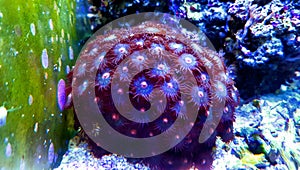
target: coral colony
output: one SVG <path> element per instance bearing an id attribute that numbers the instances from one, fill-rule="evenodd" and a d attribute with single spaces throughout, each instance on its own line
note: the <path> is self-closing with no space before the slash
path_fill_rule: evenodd
<path id="1" fill-rule="evenodd" d="M 197 118 L 191 130 L 180 143 L 166 152 L 156 156 L 136 159 L 130 157 L 130 161 L 142 163 L 156 169 L 186 169 L 192 167 L 200 169 L 210 169 L 213 161 L 212 152 L 217 136 L 221 137 L 223 141 L 227 142 L 233 139 L 233 121 L 235 120 L 234 111 L 239 102 L 239 96 L 232 80 L 228 75 L 222 59 L 217 53 L 206 47 L 200 46 L 197 40 L 196 35 L 188 31 L 178 28 L 172 28 L 160 23 L 152 22 L 147 21 L 140 25 L 125 29 L 118 29 L 104 35 L 99 36 L 95 39 L 87 44 L 86 49 L 81 54 L 82 59 L 87 62 L 78 66 L 77 70 L 78 76 L 84 77 L 85 72 L 88 72 L 90 68 L 86 67 L 85 64 L 95 66 L 97 70 L 97 74 L 95 78 L 95 91 L 96 97 L 95 101 L 98 105 L 106 120 L 114 129 L 123 134 L 131 137 L 140 138 L 146 138 L 155 136 L 166 131 L 176 119 L 185 119 L 186 114 L 185 112 L 187 104 L 181 100 L 181 93 L 186 92 L 189 97 L 188 102 L 199 108 Z M 135 122 L 127 119 L 118 112 L 117 106 L 124 105 L 123 99 L 128 96 L 133 107 L 142 112 L 147 110 L 151 107 L 157 107 L 156 110 L 161 111 L 160 116 L 152 122 L 144 123 L 148 121 L 142 120 Z M 199 135 L 207 118 L 214 115 L 209 115 L 209 110 L 213 102 L 212 99 L 216 99 L 225 103 L 221 119 L 216 129 L 211 129 L 209 139 L 202 143 L 198 142 Z M 71 71 L 68 76 L 65 95 L 69 97 L 65 109 L 73 107 L 73 102 L 69 100 L 73 90 L 76 90 L 79 94 L 83 93 L 91 83 L 85 80 L 81 86 L 71 88 L 72 78 L 74 71 Z M 175 77 L 171 71 L 171 67 L 177 67 L 179 72 L 183 75 L 191 73 L 196 81 L 197 85 L 191 85 L 188 79 L 184 81 Z M 164 95 L 167 103 L 165 108 L 159 104 L 161 101 L 152 101 L 157 103 L 151 105 L 150 100 L 155 89 Z M 100 157 L 107 153 L 91 140 L 88 141 L 92 152 L 96 157 Z M 119 84 L 112 86 L 112 80 L 113 76 L 119 78 L 122 83 L 129 84 L 129 94 L 123 92 L 127 89 L 124 89 Z M 140 70 L 137 75 L 130 75 L 130 70 Z M 113 99 L 111 93 L 113 89 L 117 94 L 117 98 Z M 149 64 L 154 66 L 154 68 L 148 69 L 143 69 Z M 169 65 L 168 60 L 174 62 L 174 65 Z"/>

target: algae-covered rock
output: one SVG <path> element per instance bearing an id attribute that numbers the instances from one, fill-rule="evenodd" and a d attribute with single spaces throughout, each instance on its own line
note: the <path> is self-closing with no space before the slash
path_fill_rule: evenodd
<path id="1" fill-rule="evenodd" d="M 16 0 L 12 1 L 0 0 L 0 108 L 0 169 L 47 169 L 56 165 L 59 160 L 67 144 L 67 140 L 69 132 L 72 126 L 72 115 L 67 112 L 61 112 L 57 103 L 57 88 L 59 80 L 66 76 L 66 71 L 74 61 L 74 56 L 78 51 L 75 45 L 76 38 L 75 21 L 75 9 L 76 5 L 75 0 L 62 1 L 60 0 L 34 0 L 24 1 Z M 64 102 L 63 98 L 60 98 L 59 102 Z M 58 96 L 63 97 L 63 92 Z"/>

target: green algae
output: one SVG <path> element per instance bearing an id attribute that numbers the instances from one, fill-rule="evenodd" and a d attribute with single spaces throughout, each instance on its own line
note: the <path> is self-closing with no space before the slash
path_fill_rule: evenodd
<path id="1" fill-rule="evenodd" d="M 58 109 L 57 102 L 57 82 L 66 75 L 66 69 L 67 65 L 73 65 L 75 61 L 68 58 L 71 52 L 78 53 L 75 42 L 77 43 L 75 25 L 75 0 L 37 0 L 21 1 L 17 0 L 13 1 L 0 0 L 0 106 L 4 103 L 6 109 L 22 107 L 8 113 L 5 125 L 0 128 L 0 169 L 48 169 L 54 165 L 48 157 L 49 144 L 54 143 L 54 149 L 56 154 L 60 155 L 64 150 L 67 145 L 66 141 L 69 137 L 72 130 L 73 115 L 69 112 L 62 112 Z M 44 68 L 41 60 L 42 50 L 47 49 L 48 59 L 48 67 Z M 6 149 L 9 142 L 11 145 L 11 155 L 6 155 Z"/>

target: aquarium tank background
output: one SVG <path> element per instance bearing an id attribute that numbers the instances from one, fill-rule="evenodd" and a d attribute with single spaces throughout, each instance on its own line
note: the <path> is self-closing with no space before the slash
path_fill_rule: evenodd
<path id="1" fill-rule="evenodd" d="M 46 0 L 12 1 L 0 0 L 0 169 L 173 169 L 226 170 L 238 169 L 297 170 L 300 166 L 300 50 L 300 1 L 266 0 L 235 0 L 230 1 L 214 0 L 168 0 L 164 1 L 154 0 Z"/>

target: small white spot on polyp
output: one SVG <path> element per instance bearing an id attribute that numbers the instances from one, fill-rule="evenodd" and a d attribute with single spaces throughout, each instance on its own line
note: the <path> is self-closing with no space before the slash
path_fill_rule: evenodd
<path id="1" fill-rule="evenodd" d="M 101 55 L 98 59 L 100 63 L 104 60 L 104 55 Z"/>
<path id="2" fill-rule="evenodd" d="M 142 41 L 138 41 L 137 43 L 136 41 L 136 45 L 141 46 L 143 45 L 143 42 Z"/>
<path id="3" fill-rule="evenodd" d="M 167 83 L 167 87 L 169 88 L 173 88 L 173 84 L 171 83 Z"/>
<path id="4" fill-rule="evenodd" d="M 136 130 L 134 129 L 132 129 L 131 132 L 132 135 L 136 135 Z"/>
<path id="5" fill-rule="evenodd" d="M 168 123 L 168 119 L 167 118 L 163 118 L 163 121 L 164 123 Z"/>
<path id="6" fill-rule="evenodd" d="M 122 71 L 127 72 L 128 72 L 128 69 L 125 65 L 122 69 Z"/>
<path id="7" fill-rule="evenodd" d="M 112 117 L 113 120 L 117 120 L 118 118 L 119 117 L 115 114 L 113 114 Z"/>
<path id="8" fill-rule="evenodd" d="M 106 79 L 110 77 L 110 73 L 108 72 L 107 72 L 103 74 L 102 77 L 104 79 Z"/>
<path id="9" fill-rule="evenodd" d="M 188 57 L 186 57 L 185 60 L 186 63 L 188 64 L 192 63 L 192 59 Z"/>
<path id="10" fill-rule="evenodd" d="M 119 50 L 119 52 L 124 54 L 124 52 L 125 54 L 127 50 L 123 47 L 122 46 Z"/>
<path id="11" fill-rule="evenodd" d="M 216 90 L 217 97 L 221 98 L 225 98 L 227 95 L 227 90 L 225 84 L 221 83 L 223 82 L 217 81 L 215 85 L 215 87 L 217 91 Z"/>
<path id="12" fill-rule="evenodd" d="M 179 44 L 175 43 L 173 46 L 174 48 L 178 48 L 181 47 L 181 44 Z"/>
<path id="13" fill-rule="evenodd" d="M 201 80 L 205 81 L 206 79 L 206 75 L 202 74 L 201 75 Z"/>
<path id="14" fill-rule="evenodd" d="M 227 106 L 224 108 L 224 112 L 228 112 L 229 110 Z"/>
<path id="15" fill-rule="evenodd" d="M 194 122 L 190 122 L 189 124 L 191 128 L 192 127 L 194 126 Z M 191 143 L 190 141 L 189 143 Z"/>
<path id="16" fill-rule="evenodd" d="M 225 87 L 224 84 L 220 83 L 219 82 L 217 87 L 219 91 L 225 91 Z"/>
<path id="17" fill-rule="evenodd" d="M 163 49 L 161 47 L 157 46 L 157 48 L 156 46 L 154 50 L 158 52 L 162 51 Z"/>
<path id="18" fill-rule="evenodd" d="M 165 69 L 165 65 L 163 64 L 159 64 L 157 68 L 160 70 L 164 70 Z"/>
<path id="19" fill-rule="evenodd" d="M 117 91 L 118 94 L 123 94 L 123 92 L 124 94 L 123 89 L 119 88 Z"/>
<path id="20" fill-rule="evenodd" d="M 208 110 L 207 109 L 205 116 L 208 117 L 210 115 L 210 111 Z"/>
<path id="21" fill-rule="evenodd" d="M 148 82 L 143 81 L 142 83 L 141 81 L 141 86 L 142 88 L 146 88 L 148 86 L 147 83 Z"/>
<path id="22" fill-rule="evenodd" d="M 144 61 L 144 56 L 140 56 L 142 55 L 138 56 L 137 55 L 137 59 L 140 61 Z"/>
<path id="23" fill-rule="evenodd" d="M 198 91 L 198 95 L 199 97 L 203 97 L 204 95 L 202 91 Z"/>

